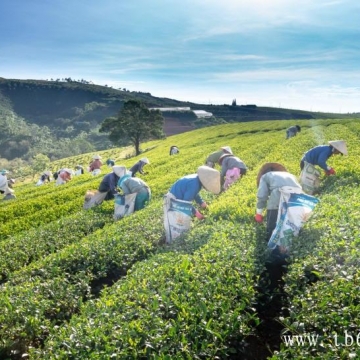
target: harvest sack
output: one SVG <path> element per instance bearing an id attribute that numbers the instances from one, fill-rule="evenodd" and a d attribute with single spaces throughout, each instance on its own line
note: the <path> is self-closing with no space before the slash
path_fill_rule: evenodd
<path id="1" fill-rule="evenodd" d="M 122 195 L 115 195 L 115 205 L 114 216 L 114 220 L 117 220 L 125 216 L 127 216 L 133 213 L 134 212 L 135 202 L 137 194 L 138 193 L 130 193 L 132 194 Z"/>
<path id="2" fill-rule="evenodd" d="M 83 209 L 89 209 L 93 207 L 101 204 L 104 200 L 107 194 L 107 192 L 100 192 L 96 190 L 88 190 L 85 195 L 85 201 L 84 199 Z"/>
<path id="3" fill-rule="evenodd" d="M 39 181 L 36 183 L 36 186 L 40 186 L 44 184 L 45 183 L 41 180 L 37 180 Z"/>
<path id="4" fill-rule="evenodd" d="M 193 207 L 191 202 L 176 199 L 170 192 L 164 198 L 164 224 L 166 236 L 166 243 L 171 243 L 175 239 L 185 232 L 189 230 L 191 226 L 192 214 Z"/>
<path id="5" fill-rule="evenodd" d="M 304 191 L 305 192 L 311 195 L 314 194 L 319 187 L 320 185 L 320 175 L 321 175 L 320 171 L 316 169 L 313 165 L 307 162 L 304 162 L 304 167 L 300 175 L 300 183 Z"/>
<path id="6" fill-rule="evenodd" d="M 5 191 L 8 187 L 8 181 L 6 176 L 0 175 L 0 189 L 1 191 Z"/>
<path id="7" fill-rule="evenodd" d="M 101 170 L 100 169 L 96 169 L 92 171 L 92 175 L 95 176 L 100 174 L 101 172 Z"/>
<path id="8" fill-rule="evenodd" d="M 276 227 L 275 228 L 268 243 L 268 248 L 272 250 L 279 246 L 280 253 L 287 253 L 290 249 L 293 236 L 298 236 L 299 231 L 310 217 L 314 208 L 319 201 L 317 198 L 303 193 L 299 189 L 285 186 L 279 189 L 281 194 Z"/>

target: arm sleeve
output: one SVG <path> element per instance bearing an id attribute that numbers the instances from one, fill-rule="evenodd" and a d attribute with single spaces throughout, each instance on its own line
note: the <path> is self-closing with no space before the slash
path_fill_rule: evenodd
<path id="1" fill-rule="evenodd" d="M 116 191 L 117 182 L 116 184 L 115 179 L 112 175 L 109 180 L 109 185 L 110 191 L 113 195 L 117 194 L 117 189 Z"/>
<path id="2" fill-rule="evenodd" d="M 326 162 L 328 158 L 327 154 L 325 153 L 327 152 L 322 152 L 319 156 L 318 161 L 318 165 L 325 171 L 329 170 L 328 169 L 328 166 Z"/>
<path id="3" fill-rule="evenodd" d="M 111 191 L 110 182 L 111 181 L 109 181 L 107 176 L 105 176 L 101 182 L 98 189 L 99 192 L 106 192 Z"/>
<path id="4" fill-rule="evenodd" d="M 203 202 L 203 200 L 199 194 L 200 189 L 197 189 L 193 187 L 189 187 L 185 192 L 183 196 L 183 200 L 187 201 L 191 201 L 195 200 L 199 205 Z"/>
<path id="5" fill-rule="evenodd" d="M 269 196 L 269 189 L 265 179 L 263 175 L 260 180 L 259 186 L 257 194 L 257 203 L 256 208 L 259 209 L 263 209 L 266 207 Z"/>
<path id="6" fill-rule="evenodd" d="M 127 184 L 127 181 L 126 180 L 122 182 L 121 188 L 124 194 L 126 195 L 131 193 L 131 189 L 130 188 Z"/>
<path id="7" fill-rule="evenodd" d="M 202 198 L 199 194 L 199 192 L 195 197 L 194 199 L 196 203 L 200 205 L 204 202 Z"/>
<path id="8" fill-rule="evenodd" d="M 134 176 L 140 169 L 139 170 L 139 165 L 137 162 L 130 170 Z"/>
<path id="9" fill-rule="evenodd" d="M 221 169 L 221 177 L 224 177 L 226 175 L 227 167 L 225 164 L 226 164 L 226 159 L 224 159 L 223 162 Z"/>

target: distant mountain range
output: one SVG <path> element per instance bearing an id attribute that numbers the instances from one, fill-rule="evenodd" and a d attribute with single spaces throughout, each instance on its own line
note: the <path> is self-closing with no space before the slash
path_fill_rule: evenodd
<path id="1" fill-rule="evenodd" d="M 204 104 L 198 104 L 165 98 L 154 97 L 149 93 L 138 92 L 96 85 L 84 80 L 75 81 L 69 78 L 48 81 L 40 80 L 24 80 L 0 78 L 0 158 L 12 159 L 17 158 L 27 159 L 37 153 L 41 152 L 48 155 L 51 159 L 55 159 L 93 150 L 99 150 L 112 146 L 107 139 L 106 135 L 98 133 L 99 124 L 106 118 L 117 114 L 127 100 L 133 99 L 140 100 L 148 107 L 169 108 L 162 112 L 165 119 L 164 131 L 168 135 L 174 134 L 201 127 L 222 123 L 262 120 L 333 118 L 348 118 L 350 115 L 318 113 L 305 111 L 276 108 L 260 107 L 253 105 L 237 105 L 234 99 L 231 104 L 218 105 Z M 211 113 L 213 116 L 203 117 L 205 113 Z"/>

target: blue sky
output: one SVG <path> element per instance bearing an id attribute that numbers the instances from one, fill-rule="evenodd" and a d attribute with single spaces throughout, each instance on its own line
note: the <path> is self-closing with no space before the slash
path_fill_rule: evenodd
<path id="1" fill-rule="evenodd" d="M 44 79 L 69 77 L 90 80 L 97 84 L 148 92 L 156 96 L 208 104 L 230 104 L 235 98 L 238 105 L 249 104 L 316 111 L 346 112 L 360 112 L 360 2 L 356 0 L 199 0 L 0 0 L 0 77 L 20 79 Z"/>

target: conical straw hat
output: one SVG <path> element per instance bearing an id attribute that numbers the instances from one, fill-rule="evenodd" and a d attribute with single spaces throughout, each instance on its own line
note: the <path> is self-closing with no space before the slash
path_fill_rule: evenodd
<path id="1" fill-rule="evenodd" d="M 328 143 L 333 147 L 344 155 L 348 155 L 347 149 L 346 142 L 342 140 L 337 140 L 335 141 L 329 141 Z"/>
<path id="2" fill-rule="evenodd" d="M 261 168 L 257 176 L 257 187 L 259 186 L 260 178 L 265 174 L 268 172 L 273 171 L 280 171 L 285 172 L 287 171 L 285 167 L 282 164 L 278 163 L 265 163 Z"/>
<path id="3" fill-rule="evenodd" d="M 127 171 L 126 167 L 124 166 L 117 165 L 112 167 L 114 173 L 119 177 L 121 177 L 125 175 Z"/>
<path id="4" fill-rule="evenodd" d="M 146 164 L 150 164 L 150 162 L 148 158 L 146 157 L 142 158 L 139 160 L 143 162 Z"/>
<path id="5" fill-rule="evenodd" d="M 230 154 L 233 154 L 231 148 L 228 146 L 224 146 L 220 148 Z"/>
<path id="6" fill-rule="evenodd" d="M 220 173 L 218 170 L 211 168 L 207 166 L 200 166 L 197 171 L 200 181 L 202 185 L 206 190 L 215 194 L 219 194 L 221 190 L 220 181 Z"/>

